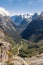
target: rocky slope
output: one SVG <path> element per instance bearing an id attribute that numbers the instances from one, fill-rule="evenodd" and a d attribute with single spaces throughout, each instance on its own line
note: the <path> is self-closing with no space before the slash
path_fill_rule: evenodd
<path id="1" fill-rule="evenodd" d="M 11 44 L 7 42 L 3 41 L 5 42 L 0 42 L 0 65 L 27 65 L 27 62 L 26 64 L 25 60 L 18 56 L 14 56 L 12 52 Z"/>
<path id="2" fill-rule="evenodd" d="M 9 38 L 6 38 L 4 33 L 1 28 L 0 33 L 0 65 L 24 65 L 22 64 L 27 65 L 25 61 L 26 60 L 24 60 L 20 57 L 16 55 L 17 56 L 14 55 L 12 51 L 13 51 L 13 49 L 11 43 L 8 41 L 6 41 L 6 39 L 9 40 L 7 39 Z M 19 52 L 19 47 L 18 50 Z"/>
<path id="3" fill-rule="evenodd" d="M 43 54 L 39 55 L 35 56 L 37 57 L 27 58 L 25 60 L 28 64 L 29 65 L 43 65 Z"/>

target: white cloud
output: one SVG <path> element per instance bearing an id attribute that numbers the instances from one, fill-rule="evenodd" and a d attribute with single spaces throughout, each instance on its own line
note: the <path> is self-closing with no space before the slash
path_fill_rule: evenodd
<path id="1" fill-rule="evenodd" d="M 2 14 L 4 16 L 9 16 L 10 15 L 8 11 L 2 7 L 0 7 L 0 14 Z"/>

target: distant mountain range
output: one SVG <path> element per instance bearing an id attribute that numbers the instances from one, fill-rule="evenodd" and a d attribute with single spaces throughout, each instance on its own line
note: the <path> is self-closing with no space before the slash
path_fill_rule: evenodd
<path id="1" fill-rule="evenodd" d="M 30 19 L 31 15 L 27 14 L 23 14 L 25 15 L 16 15 L 11 17 L 15 25 L 19 26 L 24 19 L 28 20 L 32 20 Z"/>
<path id="2" fill-rule="evenodd" d="M 17 15 L 10 17 L 12 18 L 15 25 L 20 25 L 21 21 L 23 20 L 22 15 Z"/>
<path id="3" fill-rule="evenodd" d="M 13 21 L 15 25 L 15 27 L 17 30 L 19 34 L 23 31 L 32 20 L 32 18 L 29 14 L 25 14 L 23 15 L 16 15 L 11 17 L 11 18 Z"/>

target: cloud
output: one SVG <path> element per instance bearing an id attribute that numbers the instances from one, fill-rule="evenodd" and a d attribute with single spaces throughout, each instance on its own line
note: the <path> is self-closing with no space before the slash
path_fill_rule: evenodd
<path id="1" fill-rule="evenodd" d="M 0 14 L 2 14 L 4 16 L 9 16 L 10 15 L 8 11 L 2 7 L 0 7 Z"/>

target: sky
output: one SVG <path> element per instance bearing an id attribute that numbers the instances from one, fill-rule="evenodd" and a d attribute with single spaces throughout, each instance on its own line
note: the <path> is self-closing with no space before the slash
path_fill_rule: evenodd
<path id="1" fill-rule="evenodd" d="M 11 15 L 21 14 L 25 14 L 29 13 L 33 14 L 31 13 L 39 12 L 43 11 L 43 0 L 0 0 L 0 7 L 2 7 L 9 11 Z"/>

